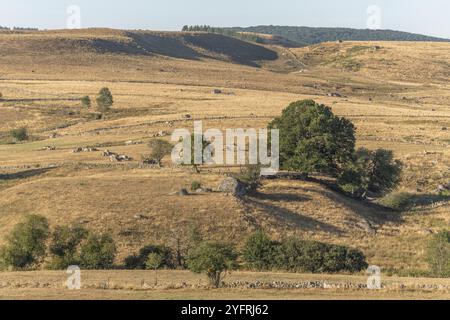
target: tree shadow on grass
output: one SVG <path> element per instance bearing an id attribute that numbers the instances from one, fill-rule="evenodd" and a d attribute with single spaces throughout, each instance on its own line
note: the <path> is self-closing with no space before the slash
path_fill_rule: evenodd
<path id="1" fill-rule="evenodd" d="M 266 194 L 258 193 L 246 198 L 246 204 L 261 209 L 266 213 L 275 218 L 293 227 L 308 230 L 313 230 L 322 231 L 339 235 L 343 234 L 343 231 L 332 225 L 318 221 L 310 217 L 305 216 L 285 208 L 264 202 L 263 200 L 275 201 L 307 201 L 309 197 L 303 197 L 290 194 Z"/>
<path id="2" fill-rule="evenodd" d="M 46 173 L 55 168 L 39 168 L 37 169 L 32 169 L 13 173 L 1 174 L 0 175 L 0 180 L 9 180 L 24 179 L 40 175 Z"/>
<path id="3" fill-rule="evenodd" d="M 399 212 L 404 212 L 412 210 L 417 213 L 418 212 L 425 214 L 429 211 L 429 206 L 434 206 L 438 204 L 446 205 L 450 208 L 450 194 L 408 194 L 402 209 L 398 209 Z"/>
<path id="4" fill-rule="evenodd" d="M 264 200 L 268 200 L 276 202 L 284 201 L 287 202 L 302 202 L 311 200 L 312 199 L 308 196 L 304 196 L 296 194 L 288 193 L 261 193 L 260 192 L 253 194 L 252 197 L 257 199 Z"/>
<path id="5" fill-rule="evenodd" d="M 337 192 L 333 190 L 315 190 L 311 189 L 310 192 L 315 192 L 324 196 L 333 201 L 338 203 L 356 215 L 366 220 L 371 223 L 375 223 L 381 225 L 386 223 L 391 222 L 401 223 L 403 220 L 399 212 L 391 208 L 372 202 L 365 200 L 360 200 L 351 198 Z"/>

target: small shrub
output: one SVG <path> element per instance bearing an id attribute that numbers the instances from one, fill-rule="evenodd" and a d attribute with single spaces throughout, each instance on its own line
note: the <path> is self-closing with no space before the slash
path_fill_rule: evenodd
<path id="1" fill-rule="evenodd" d="M 82 107 L 86 108 L 90 108 L 91 106 L 91 100 L 89 96 L 85 96 L 81 98 L 81 101 Z"/>
<path id="2" fill-rule="evenodd" d="M 450 231 L 441 231 L 433 236 L 433 237 L 428 244 L 427 251 L 427 260 L 429 265 L 432 272 L 435 276 L 444 277 L 450 277 Z"/>
<path id="3" fill-rule="evenodd" d="M 113 265 L 114 260 L 116 252 L 116 247 L 114 242 L 111 236 L 107 234 L 100 235 L 94 234 L 90 234 L 85 243 L 81 246 L 80 259 L 80 264 L 81 268 L 97 270 L 106 269 L 110 269 Z"/>
<path id="4" fill-rule="evenodd" d="M 392 193 L 386 196 L 380 200 L 380 204 L 393 209 L 402 211 L 411 209 L 414 205 L 414 195 L 406 192 L 399 192 L 397 193 Z"/>
<path id="5" fill-rule="evenodd" d="M 96 100 L 99 111 L 103 112 L 107 112 L 113 104 L 114 103 L 112 94 L 111 94 L 110 90 L 106 87 L 105 87 L 100 90 Z"/>
<path id="6" fill-rule="evenodd" d="M 261 169 L 259 165 L 246 165 L 245 167 L 241 168 L 240 173 L 234 177 L 237 179 L 245 185 L 248 193 L 255 192 L 261 185 Z"/>
<path id="7" fill-rule="evenodd" d="M 191 190 L 193 191 L 197 191 L 195 190 L 201 189 L 202 185 L 201 183 L 197 181 L 193 181 L 191 184 Z"/>
<path id="8" fill-rule="evenodd" d="M 216 288 L 220 287 L 223 277 L 226 272 L 233 270 L 237 268 L 237 256 L 232 246 L 227 244 L 216 242 L 203 242 L 189 251 L 187 262 L 189 270 L 195 273 L 205 273 L 212 287 Z"/>
<path id="9" fill-rule="evenodd" d="M 155 284 L 156 286 L 158 282 L 157 277 L 157 271 L 162 265 L 164 261 L 164 257 L 161 254 L 157 253 L 151 253 L 150 255 L 149 253 L 146 263 L 146 269 L 155 271 Z"/>
<path id="10" fill-rule="evenodd" d="M 125 260 L 125 268 L 130 270 L 136 269 L 145 270 L 146 266 L 147 260 L 150 254 L 157 254 L 162 257 L 162 261 L 161 266 L 170 269 L 174 269 L 175 265 L 173 259 L 173 255 L 171 249 L 165 246 L 147 245 L 140 249 L 138 255 L 132 255 L 128 256 Z"/>
<path id="11" fill-rule="evenodd" d="M 18 141 L 25 141 L 29 139 L 28 130 L 24 127 L 20 128 L 11 130 L 11 132 L 10 133 L 13 138 Z"/>
<path id="12" fill-rule="evenodd" d="M 29 215 L 25 217 L 24 222 L 17 224 L 7 238 L 6 246 L 1 251 L 1 258 L 3 266 L 11 267 L 14 269 L 27 269 L 39 263 L 44 258 L 46 247 L 45 243 L 49 235 L 49 226 L 46 218 L 38 215 Z"/>

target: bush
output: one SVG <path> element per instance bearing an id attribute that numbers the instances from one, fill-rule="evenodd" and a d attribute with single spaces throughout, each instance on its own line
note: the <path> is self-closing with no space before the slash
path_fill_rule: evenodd
<path id="1" fill-rule="evenodd" d="M 173 146 L 168 142 L 164 140 L 158 139 L 149 142 L 148 146 L 152 149 L 152 151 L 150 155 L 151 158 L 157 162 L 160 167 L 161 165 L 162 160 L 165 156 L 170 154 L 173 148 Z"/>
<path id="2" fill-rule="evenodd" d="M 211 286 L 216 288 L 220 287 L 224 274 L 229 271 L 233 270 L 237 268 L 237 264 L 236 262 L 237 256 L 232 246 L 227 244 L 216 242 L 203 242 L 189 251 L 187 262 L 189 270 L 195 273 L 205 273 L 207 276 Z"/>
<path id="3" fill-rule="evenodd" d="M 113 104 L 114 103 L 112 94 L 108 88 L 105 87 L 100 90 L 96 100 L 99 111 L 104 112 L 108 111 Z"/>
<path id="4" fill-rule="evenodd" d="M 277 241 L 273 241 L 262 231 L 258 231 L 250 236 L 247 240 L 244 246 L 243 252 L 243 257 L 247 264 L 250 269 L 254 269 L 260 271 L 264 271 L 272 269 L 274 260 L 275 260 L 280 245 Z"/>
<path id="5" fill-rule="evenodd" d="M 52 240 L 49 247 L 50 254 L 52 255 L 52 259 L 49 265 L 50 269 L 65 269 L 71 265 L 76 265 L 80 264 L 79 250 L 81 242 L 86 239 L 89 233 L 87 230 L 80 226 L 57 226 L 52 234 Z"/>
<path id="6" fill-rule="evenodd" d="M 81 246 L 80 259 L 80 264 L 81 268 L 97 270 L 106 269 L 110 269 L 113 265 L 114 260 L 116 252 L 116 247 L 114 242 L 111 236 L 107 234 L 100 235 L 94 234 L 90 234 L 85 243 Z"/>
<path id="7" fill-rule="evenodd" d="M 155 270 L 160 269 L 164 262 L 164 258 L 163 255 L 156 253 L 152 253 L 148 255 L 146 262 L 146 269 L 149 270 Z"/>
<path id="8" fill-rule="evenodd" d="M 427 251 L 427 260 L 429 265 L 432 272 L 435 276 L 444 277 L 450 277 L 450 231 L 442 231 L 437 234 L 435 234 L 428 244 Z"/>
<path id="9" fill-rule="evenodd" d="M 161 266 L 170 269 L 174 269 L 175 265 L 173 259 L 173 255 L 171 249 L 165 246 L 147 245 L 140 249 L 138 255 L 132 255 L 128 256 L 125 260 L 125 268 L 131 270 L 135 269 L 144 270 L 146 269 L 146 265 L 149 255 L 153 254 L 157 254 L 162 257 L 162 261 Z"/>
<path id="10" fill-rule="evenodd" d="M 261 170 L 259 165 L 246 165 L 245 167 L 241 168 L 241 170 L 239 174 L 234 177 L 244 184 L 248 193 L 255 192 L 261 185 Z"/>
<path id="11" fill-rule="evenodd" d="M 6 246 L 2 249 L 1 256 L 3 265 L 17 269 L 27 269 L 39 263 L 45 256 L 46 247 L 45 243 L 49 235 L 49 228 L 47 219 L 44 217 L 36 215 L 29 215 L 25 217 L 24 222 L 17 224 L 7 238 Z"/>
<path id="12" fill-rule="evenodd" d="M 20 128 L 11 130 L 11 132 L 10 133 L 13 138 L 18 141 L 24 141 L 29 139 L 29 137 L 27 129 L 24 127 Z"/>
<path id="13" fill-rule="evenodd" d="M 283 111 L 281 116 L 273 120 L 269 126 L 269 129 L 280 129 L 280 164 L 283 169 L 290 170 L 299 171 L 306 174 L 311 173 L 317 173 L 330 174 L 333 176 L 337 176 L 341 169 L 351 162 L 354 154 L 355 146 L 355 127 L 349 120 L 334 115 L 330 108 L 326 106 L 317 104 L 314 100 L 305 100 L 292 103 Z"/>
<path id="14" fill-rule="evenodd" d="M 402 211 L 411 209 L 414 205 L 414 195 L 406 192 L 399 192 L 397 193 L 392 193 L 386 196 L 380 200 L 380 204 L 393 209 Z"/>
<path id="15" fill-rule="evenodd" d="M 193 191 L 197 191 L 195 190 L 201 189 L 202 185 L 201 183 L 197 181 L 193 181 L 191 184 L 191 190 Z"/>
<path id="16" fill-rule="evenodd" d="M 361 251 L 343 246 L 329 244 L 313 241 L 306 241 L 290 238 L 282 242 L 277 265 L 281 269 L 297 272 L 325 273 L 333 273 L 345 271 L 352 272 L 358 272 L 368 267 L 364 255 Z"/>
<path id="17" fill-rule="evenodd" d="M 90 108 L 91 106 L 91 100 L 89 96 L 85 96 L 81 98 L 81 103 L 84 108 Z"/>

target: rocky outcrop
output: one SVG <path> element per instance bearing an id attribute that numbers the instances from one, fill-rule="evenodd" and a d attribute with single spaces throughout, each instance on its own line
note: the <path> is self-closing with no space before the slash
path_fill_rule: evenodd
<path id="1" fill-rule="evenodd" d="M 231 177 L 227 177 L 227 178 L 223 180 L 220 184 L 217 191 L 229 194 L 231 194 L 234 196 L 240 197 L 245 195 L 247 190 L 246 191 L 246 186 L 241 182 L 235 178 Z"/>

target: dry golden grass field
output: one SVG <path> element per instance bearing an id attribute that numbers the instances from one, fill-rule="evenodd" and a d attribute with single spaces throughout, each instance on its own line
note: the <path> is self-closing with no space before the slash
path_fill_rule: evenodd
<path id="1" fill-rule="evenodd" d="M 89 29 L 80 31 L 0 32 L 0 157 L 0 241 L 25 214 L 34 213 L 47 217 L 51 226 L 79 222 L 91 229 L 112 234 L 118 246 L 117 264 L 147 243 L 172 245 L 177 239 L 184 241 L 189 227 L 195 224 L 207 238 L 230 241 L 238 245 L 253 231 L 263 227 L 275 239 L 290 235 L 356 247 L 364 252 L 369 262 L 394 275 L 404 275 L 427 268 L 423 250 L 432 234 L 450 226 L 450 198 L 436 193 L 437 186 L 450 180 L 450 44 L 419 42 L 359 42 L 325 43 L 308 47 L 291 49 L 275 46 L 262 46 L 221 36 L 201 33 L 131 32 L 102 29 Z M 224 194 L 208 193 L 180 197 L 172 194 L 196 180 L 215 190 L 230 168 L 205 166 L 198 175 L 187 167 L 173 166 L 167 157 L 162 168 L 142 166 L 141 156 L 150 152 L 147 144 L 159 132 L 170 134 L 175 127 L 193 129 L 193 120 L 203 120 L 203 128 L 263 128 L 291 102 L 302 99 L 312 99 L 330 106 L 336 114 L 347 117 L 357 126 L 357 144 L 371 149 L 381 147 L 393 150 L 405 167 L 399 190 L 414 193 L 418 203 L 410 211 L 400 213 L 382 209 L 372 204 L 353 200 L 313 182 L 267 180 L 258 194 L 244 203 Z M 90 282 L 121 278 L 121 290 L 104 290 L 94 287 L 74 293 L 58 287 L 48 289 L 16 286 L 0 287 L 0 298 L 268 298 L 283 299 L 314 298 L 450 298 L 448 291 L 391 288 L 377 292 L 334 289 L 276 290 L 224 289 L 213 291 L 192 288 L 172 289 L 168 285 L 152 290 L 129 289 L 126 284 L 152 277 L 152 273 L 108 271 L 87 273 Z M 92 100 L 104 85 L 111 89 L 115 102 L 111 111 L 99 119 L 94 108 L 84 109 L 79 99 L 88 94 Z M 43 272 L 0 274 L 0 283 L 30 281 L 54 283 L 66 275 Z M 9 131 L 19 127 L 27 127 L 31 136 L 28 142 L 12 143 Z M 114 164 L 100 154 L 106 149 L 133 157 L 132 161 Z M 185 276 L 193 283 L 200 279 L 188 273 L 163 271 L 162 280 Z M 235 273 L 234 278 L 263 277 L 278 279 L 278 275 Z M 314 279 L 321 276 L 283 274 L 283 280 Z M 76 147 L 93 147 L 99 151 L 72 153 Z M 344 277 L 350 281 L 364 279 L 357 276 L 329 276 L 331 280 Z M 409 283 L 423 279 L 403 279 Z M 428 281 L 448 284 L 447 280 Z M 213 89 L 220 89 L 222 93 L 214 94 Z M 342 97 L 332 96 L 337 91 Z M 395 284 L 398 278 L 389 278 Z"/>

